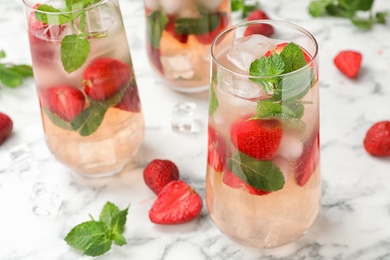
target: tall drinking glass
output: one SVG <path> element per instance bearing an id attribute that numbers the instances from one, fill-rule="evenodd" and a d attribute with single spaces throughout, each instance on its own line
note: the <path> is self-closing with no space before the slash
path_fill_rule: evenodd
<path id="1" fill-rule="evenodd" d="M 93 0 L 81 1 L 69 0 L 38 2 L 34 0 L 23 0 L 25 6 L 29 39 L 35 80 L 39 99 L 43 126 L 47 145 L 58 160 L 78 173 L 90 177 L 106 176 L 120 172 L 132 159 L 137 152 L 142 142 L 144 134 L 144 121 L 130 54 L 119 5 L 117 0 Z"/>
<path id="2" fill-rule="evenodd" d="M 213 40 L 216 36 L 230 24 L 231 17 L 230 4 L 230 0 L 144 0 L 146 23 L 146 42 L 148 57 L 155 72 L 164 79 L 168 86 L 177 91 L 182 92 L 196 92 L 203 91 L 208 89 L 210 74 L 210 47 Z"/>
<path id="3" fill-rule="evenodd" d="M 231 239 L 246 246 L 259 249 L 269 249 L 291 242 L 306 233 L 313 223 L 320 209 L 320 163 L 319 118 L 318 51 L 316 40 L 308 31 L 296 25 L 281 21 L 262 20 L 238 24 L 221 33 L 212 44 L 212 73 L 210 89 L 210 100 L 208 134 L 208 161 L 206 183 L 206 200 L 209 213 L 216 226 Z M 266 27 L 274 33 L 268 37 L 253 32 L 262 31 Z"/>

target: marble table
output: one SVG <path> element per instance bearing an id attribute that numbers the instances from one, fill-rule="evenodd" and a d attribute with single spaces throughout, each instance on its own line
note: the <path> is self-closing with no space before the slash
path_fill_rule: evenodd
<path id="1" fill-rule="evenodd" d="M 319 42 L 320 53 L 321 130 L 322 204 L 320 212 L 311 230 L 296 242 L 274 250 L 257 252 L 241 247 L 224 236 L 214 225 L 208 216 L 205 206 L 196 221 L 174 226 L 159 226 L 151 223 L 148 218 L 148 211 L 156 196 L 144 185 L 142 171 L 147 162 L 155 158 L 165 158 L 177 162 L 182 178 L 195 188 L 204 198 L 204 186 L 206 162 L 208 93 L 184 94 L 174 92 L 156 77 L 147 61 L 145 49 L 143 6 L 141 0 L 120 0 L 146 122 L 146 135 L 139 156 L 138 168 L 126 169 L 117 176 L 97 180 L 78 177 L 56 161 L 49 153 L 43 140 L 43 134 L 34 82 L 30 79 L 17 89 L 11 89 L 0 86 L 0 110 L 10 116 L 14 122 L 13 134 L 0 148 L 0 260 L 57 260 L 90 259 L 69 247 L 63 239 L 73 226 L 89 219 L 88 215 L 97 216 L 105 203 L 110 201 L 123 208 L 131 204 L 124 234 L 128 244 L 122 247 L 114 246 L 109 253 L 98 258 L 114 260 L 129 259 L 156 260 L 248 259 L 322 259 L 349 260 L 390 259 L 390 160 L 371 157 L 365 151 L 362 144 L 366 131 L 374 122 L 390 119 L 390 24 L 374 26 L 369 32 L 356 29 L 348 20 L 331 18 L 311 18 L 306 11 L 310 0 L 296 0 L 261 1 L 263 7 L 272 18 L 286 20 L 299 24 L 313 33 Z M 22 1 L 0 0 L 0 49 L 5 50 L 10 62 L 31 64 Z M 177 133 L 171 127 L 173 106 L 181 102 L 193 102 L 197 104 L 196 117 L 200 124 L 200 131 L 195 134 Z M 333 64 L 333 57 L 342 49 L 356 49 L 364 55 L 361 73 L 357 79 L 351 80 L 339 73 Z M 54 200 L 60 207 L 57 213 L 51 216 L 40 216 L 32 213 L 31 192 L 41 184 L 52 189 Z M 376 0 L 375 10 L 390 10 L 389 0 Z"/>

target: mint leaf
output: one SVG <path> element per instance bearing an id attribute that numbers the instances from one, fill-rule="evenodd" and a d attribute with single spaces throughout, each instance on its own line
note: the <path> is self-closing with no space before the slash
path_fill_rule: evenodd
<path id="1" fill-rule="evenodd" d="M 47 116 L 52 122 L 55 125 L 63 129 L 71 131 L 73 130 L 73 128 L 70 122 L 68 122 L 62 119 L 53 113 L 46 107 L 44 107 L 44 111 Z"/>
<path id="2" fill-rule="evenodd" d="M 147 24 L 147 30 L 148 38 L 150 41 L 151 46 L 156 49 L 159 49 L 161 37 L 164 29 L 169 20 L 167 15 L 163 12 L 159 10 L 156 10 L 147 16 L 147 21 L 146 26 Z"/>
<path id="3" fill-rule="evenodd" d="M 61 10 L 59 10 L 49 5 L 43 4 L 38 6 L 37 10 L 42 11 L 40 12 L 35 11 L 35 15 L 36 19 L 43 23 L 51 25 L 59 25 L 64 24 L 70 21 L 71 17 L 68 16 L 61 13 Z M 51 16 L 50 13 L 54 13 Z"/>
<path id="4" fill-rule="evenodd" d="M 326 11 L 326 7 L 334 1 L 331 0 L 321 0 L 317 1 L 313 1 L 309 4 L 308 11 L 311 16 L 315 17 L 319 17 L 323 15 Z"/>
<path id="5" fill-rule="evenodd" d="M 274 165 L 271 161 L 260 161 L 252 158 L 240 152 L 236 152 L 233 157 L 229 158 L 228 163 L 229 169 L 239 178 L 246 183 L 255 188 L 270 192 L 279 190 L 283 188 L 285 183 L 284 177 L 282 173 L 278 167 Z"/>
<path id="6" fill-rule="evenodd" d="M 116 245 L 121 246 L 125 244 L 127 244 L 127 243 L 126 239 L 120 234 L 117 233 L 113 234 L 113 240 Z"/>
<path id="7" fill-rule="evenodd" d="M 0 64 L 0 82 L 6 86 L 9 87 L 14 88 L 22 84 L 23 82 L 23 77 L 16 72 L 12 70 L 13 69 L 7 67 L 2 64 Z"/>
<path id="8" fill-rule="evenodd" d="M 124 232 L 124 227 L 126 223 L 126 217 L 128 213 L 128 206 L 127 208 L 121 211 L 114 215 L 112 219 L 110 224 L 110 228 L 113 234 L 115 235 L 119 235 Z"/>
<path id="9" fill-rule="evenodd" d="M 81 33 L 80 35 L 68 35 L 64 37 L 61 43 L 61 59 L 64 69 L 69 73 L 73 72 L 82 66 L 85 62 L 88 56 L 90 49 L 90 44 L 88 40 Z"/>
<path id="10" fill-rule="evenodd" d="M 299 69 L 303 67 L 307 64 L 302 50 L 299 46 L 292 42 L 290 42 L 285 46 L 280 54 L 280 56 L 284 62 L 284 73 L 288 73 Z"/>
<path id="11" fill-rule="evenodd" d="M 74 227 L 68 234 L 65 238 L 65 241 L 71 246 L 77 249 L 82 250 L 86 250 L 92 246 L 96 241 L 103 240 L 107 237 L 108 232 L 108 228 L 106 227 L 104 223 L 91 220 L 91 221 L 84 222 Z"/>
<path id="12" fill-rule="evenodd" d="M 250 68 L 249 74 L 252 76 L 277 76 L 283 73 L 285 69 L 285 65 L 283 60 L 278 54 L 274 54 L 268 57 L 264 57 L 264 56 L 258 59 L 257 59 L 251 63 Z M 256 81 L 256 79 L 252 79 L 252 81 Z"/>
<path id="13" fill-rule="evenodd" d="M 209 111 L 209 115 L 215 114 L 214 113 L 217 109 L 219 105 L 219 102 L 214 89 L 215 88 L 211 87 L 210 90 Z"/>
<path id="14" fill-rule="evenodd" d="M 1 50 L 0 51 L 0 59 L 7 57 L 6 56 L 6 55 L 5 51 Z"/>
<path id="15" fill-rule="evenodd" d="M 86 136 L 90 135 L 96 131 L 102 122 L 104 118 L 104 116 L 108 108 L 107 106 L 101 103 L 94 101 L 90 101 L 90 105 L 74 118 L 71 123 L 73 130 L 77 130 L 81 136 Z"/>
<path id="16" fill-rule="evenodd" d="M 188 35 L 192 34 L 196 35 L 205 34 L 205 33 L 210 32 L 217 28 L 221 20 L 219 15 L 217 14 L 208 14 L 204 15 L 200 18 L 179 18 L 175 20 L 175 30 L 179 35 L 188 34 Z"/>
<path id="17" fill-rule="evenodd" d="M 257 110 L 256 116 L 255 116 L 250 119 L 276 118 L 274 117 L 283 118 L 298 118 L 298 115 L 292 110 L 286 106 L 279 103 L 276 103 L 264 101 L 258 101 L 257 104 Z"/>
<path id="18" fill-rule="evenodd" d="M 236 12 L 241 11 L 241 18 L 243 18 L 243 19 L 247 17 L 249 13 L 256 9 L 257 9 L 261 6 L 260 5 L 259 1 L 255 1 L 237 0 L 232 0 L 231 3 L 231 10 L 232 12 Z M 248 3 L 249 1 L 249 5 Z"/>
<path id="19" fill-rule="evenodd" d="M 105 223 L 108 229 L 109 228 L 110 228 L 113 217 L 119 213 L 120 211 L 118 207 L 112 203 L 111 202 L 107 202 L 103 208 L 100 215 L 99 220 L 101 222 Z"/>
<path id="20" fill-rule="evenodd" d="M 92 241 L 88 248 L 85 249 L 84 252 L 85 255 L 93 256 L 97 256 L 102 255 L 107 252 L 111 249 L 112 241 L 109 235 L 108 234 L 104 234 L 104 235 L 97 237 Z"/>

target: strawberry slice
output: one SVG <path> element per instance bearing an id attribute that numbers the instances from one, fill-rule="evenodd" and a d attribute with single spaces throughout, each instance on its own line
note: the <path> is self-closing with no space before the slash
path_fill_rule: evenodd
<path id="1" fill-rule="evenodd" d="M 268 57 L 275 53 L 278 54 L 279 54 L 283 51 L 284 47 L 288 44 L 286 41 L 285 43 L 281 43 L 277 45 L 274 49 L 267 51 L 265 55 L 263 56 Z M 311 57 L 309 53 L 301 47 L 300 47 L 304 55 L 304 57 L 307 63 L 311 61 Z"/>
<path id="2" fill-rule="evenodd" d="M 211 44 L 215 37 L 225 29 L 229 24 L 229 19 L 228 15 L 224 12 L 218 12 L 217 14 L 220 19 L 219 25 L 213 30 L 209 32 L 203 34 L 195 35 L 196 38 L 198 42 L 199 42 L 206 45 Z"/>
<path id="3" fill-rule="evenodd" d="M 143 176 L 145 184 L 156 194 L 159 194 L 162 189 L 170 182 L 174 180 L 179 180 L 179 171 L 176 165 L 172 161 L 168 160 L 154 159 L 146 166 L 143 172 Z"/>
<path id="4" fill-rule="evenodd" d="M 85 70 L 83 74 L 83 81 L 84 87 L 85 92 L 91 99 L 99 101 L 105 100 L 114 95 L 121 89 L 128 84 L 132 77 L 132 73 L 128 64 L 118 60 L 110 58 L 99 58 L 92 61 Z"/>
<path id="5" fill-rule="evenodd" d="M 316 169 L 320 158 L 319 153 L 320 145 L 320 141 L 319 132 L 312 137 L 309 141 L 305 143 L 303 153 L 297 161 L 296 175 L 297 182 L 300 186 L 304 186 L 307 182 L 313 173 Z"/>
<path id="6" fill-rule="evenodd" d="M 240 179 L 233 173 L 229 170 L 227 170 L 227 171 L 223 173 L 223 183 L 224 183 L 230 187 L 236 189 L 240 189 L 244 191 L 251 193 L 249 194 L 260 196 L 269 194 L 270 192 L 265 191 L 258 189 L 255 188 L 244 182 Z"/>
<path id="7" fill-rule="evenodd" d="M 334 63 L 337 68 L 345 75 L 350 78 L 355 78 L 358 74 L 360 70 L 362 58 L 362 54 L 356 51 L 350 50 L 346 50 L 339 52 L 334 59 Z"/>
<path id="8" fill-rule="evenodd" d="M 274 32 L 274 29 L 272 25 L 266 24 L 252 24 L 248 26 L 247 27 L 244 32 L 244 36 L 247 36 L 255 34 L 259 34 L 263 35 L 267 37 L 271 36 Z M 265 20 L 270 19 L 268 15 L 263 11 L 259 9 L 256 9 L 249 14 L 246 20 L 248 21 L 261 20 Z"/>
<path id="9" fill-rule="evenodd" d="M 66 28 L 62 25 L 49 25 L 38 20 L 35 15 L 35 11 L 33 11 L 29 14 L 28 22 L 30 31 L 32 35 L 42 38 L 42 37 L 50 39 L 59 39 L 61 32 Z M 37 4 L 35 5 L 34 5 L 33 9 L 35 10 L 42 4 Z"/>
<path id="10" fill-rule="evenodd" d="M 42 99 L 41 100 L 42 104 L 46 107 L 53 113 L 62 119 L 69 122 L 73 120 L 84 108 L 85 102 L 85 98 L 82 92 L 78 89 L 67 85 L 61 86 L 55 86 L 50 88 L 43 91 L 41 95 Z"/>
<path id="11" fill-rule="evenodd" d="M 215 171 L 220 172 L 221 172 L 225 169 L 226 165 L 226 158 L 230 156 L 230 152 L 228 147 L 226 143 L 219 133 L 217 133 L 209 124 L 208 129 L 208 164 L 212 167 L 213 167 Z"/>
<path id="12" fill-rule="evenodd" d="M 196 218 L 200 213 L 202 209 L 203 204 L 202 199 L 196 191 L 186 183 L 180 180 L 174 180 L 167 184 L 161 191 L 158 195 L 156 200 L 149 211 L 149 217 L 152 222 L 158 224 L 164 224 L 168 225 L 173 224 L 179 224 L 187 222 L 192 220 Z"/>
<path id="13" fill-rule="evenodd" d="M 390 156 L 390 121 L 381 121 L 372 125 L 367 132 L 363 142 L 365 150 L 371 155 L 376 156 Z"/>
<path id="14" fill-rule="evenodd" d="M 13 122 L 11 118 L 7 115 L 3 113 L 0 112 L 0 145 L 9 137 L 12 131 L 13 127 Z"/>
<path id="15" fill-rule="evenodd" d="M 253 158 L 260 160 L 271 160 L 275 156 L 281 141 L 283 132 L 281 123 L 277 120 L 249 119 L 249 117 L 245 117 L 234 123 L 230 131 L 231 142 L 241 152 Z"/>
<path id="16" fill-rule="evenodd" d="M 183 44 L 187 43 L 188 39 L 188 34 L 181 34 L 181 35 L 176 32 L 175 27 L 175 17 L 173 16 L 168 16 L 169 19 L 167 24 L 165 28 L 166 31 L 173 37 L 178 41 Z"/>
<path id="17" fill-rule="evenodd" d="M 134 112 L 132 113 L 137 113 L 141 111 L 141 105 L 137 87 L 135 81 L 132 81 L 129 87 L 124 94 L 121 100 L 115 107 L 125 111 Z"/>

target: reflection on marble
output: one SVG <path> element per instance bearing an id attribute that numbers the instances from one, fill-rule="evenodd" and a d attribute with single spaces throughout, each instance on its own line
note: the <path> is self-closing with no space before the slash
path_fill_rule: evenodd
<path id="1" fill-rule="evenodd" d="M 126 169 L 119 175 L 101 180 L 84 179 L 74 175 L 67 169 L 54 160 L 44 145 L 42 129 L 33 80 L 27 80 L 19 89 L 10 89 L 0 86 L 0 110 L 10 115 L 14 122 L 14 130 L 10 139 L 0 147 L 0 260 L 29 260 L 54 259 L 58 260 L 91 259 L 68 247 L 63 239 L 73 226 L 89 219 L 88 214 L 97 216 L 105 203 L 110 201 L 123 208 L 130 204 L 125 233 L 128 244 L 122 247 L 113 246 L 110 252 L 98 259 L 122 259 L 163 260 L 242 259 L 295 260 L 310 259 L 359 260 L 390 259 L 390 159 L 381 159 L 368 156 L 361 145 L 366 131 L 375 121 L 390 120 L 390 24 L 376 26 L 370 31 L 362 32 L 352 26 L 348 20 L 329 18 L 312 19 L 306 11 L 309 1 L 299 0 L 260 1 L 272 18 L 286 20 L 299 24 L 314 34 L 320 45 L 321 131 L 321 159 L 323 185 L 322 208 L 312 229 L 298 241 L 277 249 L 258 252 L 241 247 L 228 239 L 213 225 L 204 207 L 200 217 L 190 223 L 174 226 L 160 226 L 152 224 L 148 218 L 148 211 L 156 196 L 147 188 L 142 179 L 142 171 L 147 162 L 155 158 L 166 158 L 177 162 L 182 178 L 195 188 L 204 198 L 204 183 L 206 160 L 206 133 L 208 102 L 207 93 L 193 94 L 182 94 L 174 92 L 155 76 L 147 61 L 145 49 L 143 5 L 141 0 L 121 0 L 121 6 L 147 125 L 145 141 L 138 157 L 138 168 Z M 22 1 L 0 0 L 1 11 L 0 22 L 1 33 L 0 48 L 7 52 L 7 60 L 17 63 L 31 63 L 27 38 Z M 31 209 L 30 193 L 36 182 L 43 182 L 57 186 L 62 200 L 57 216 L 35 216 Z M 173 131 L 171 124 L 173 106 L 181 102 L 196 102 L 200 123 L 199 134 L 186 134 Z M 362 71 L 357 79 L 351 80 L 340 74 L 333 65 L 333 58 L 340 49 L 357 49 L 364 54 Z M 10 151 L 20 145 L 28 145 L 39 170 L 36 174 L 22 178 L 17 174 L 9 155 Z M 375 9 L 390 11 L 388 0 L 376 0 Z"/>

